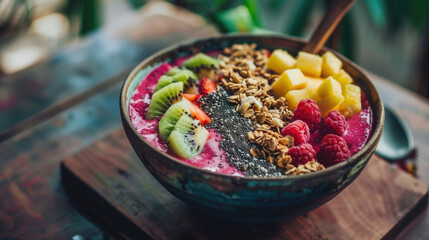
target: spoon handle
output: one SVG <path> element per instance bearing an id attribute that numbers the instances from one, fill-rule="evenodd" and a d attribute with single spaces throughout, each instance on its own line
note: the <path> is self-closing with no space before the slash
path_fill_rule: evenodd
<path id="1" fill-rule="evenodd" d="M 333 0 L 328 10 L 325 14 L 321 22 L 316 29 L 307 45 L 301 50 L 312 53 L 318 53 L 330 36 L 338 24 L 356 0 Z"/>

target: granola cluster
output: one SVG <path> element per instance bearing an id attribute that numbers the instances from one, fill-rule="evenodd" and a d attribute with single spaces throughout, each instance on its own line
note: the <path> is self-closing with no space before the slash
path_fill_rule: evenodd
<path id="1" fill-rule="evenodd" d="M 293 139 L 291 136 L 282 136 L 280 132 L 282 128 L 291 122 L 293 116 L 293 112 L 287 108 L 287 102 L 283 97 L 276 99 L 270 94 L 272 90 L 270 84 L 276 80 L 279 76 L 273 72 L 266 71 L 265 66 L 268 59 L 268 51 L 264 49 L 256 49 L 256 44 L 236 44 L 229 48 L 225 48 L 222 55 L 218 56 L 222 60 L 219 73 L 222 77 L 219 83 L 224 88 L 230 93 L 229 101 L 237 105 L 236 110 L 241 113 L 243 117 L 250 119 L 254 124 L 256 130 L 248 133 L 248 138 L 250 142 L 259 145 L 261 148 L 252 148 L 249 153 L 255 157 L 263 158 L 268 162 L 286 170 L 285 175 L 299 175 L 324 169 L 324 166 L 315 161 L 308 162 L 307 164 L 296 167 L 291 164 L 292 159 L 287 153 L 289 148 L 294 146 Z"/>
<path id="2" fill-rule="evenodd" d="M 304 165 L 300 164 L 296 167 L 292 164 L 291 165 L 292 160 L 288 153 L 289 147 L 293 147 L 293 139 L 290 135 L 282 136 L 282 135 L 264 128 L 257 128 L 252 132 L 248 132 L 248 138 L 251 143 L 255 143 L 259 145 L 261 149 L 256 148 L 252 148 L 250 152 L 252 156 L 262 158 L 266 160 L 269 164 L 274 164 L 278 167 L 286 170 L 285 175 L 300 175 L 309 173 L 325 169 L 323 165 L 316 161 L 312 161 L 308 162 Z"/>
<path id="3" fill-rule="evenodd" d="M 219 83 L 231 94 L 228 101 L 237 104 L 237 109 L 244 117 L 252 120 L 256 126 L 257 123 L 263 127 L 279 133 L 282 128 L 290 122 L 293 116 L 293 112 L 288 109 L 284 98 L 275 99 L 270 93 L 271 89 L 270 83 L 277 79 L 278 75 L 265 71 L 265 65 L 267 61 L 267 50 L 256 50 L 256 44 L 251 45 L 245 44 L 240 45 L 236 44 L 230 48 L 226 48 L 220 58 L 222 60 L 220 73 L 223 77 Z"/>
<path id="4" fill-rule="evenodd" d="M 254 148 L 251 149 L 250 152 L 252 156 L 259 157 L 264 159 L 268 162 L 272 164 L 276 164 L 279 168 L 286 168 L 292 161 L 291 156 L 287 155 L 289 147 L 293 147 L 293 138 L 290 136 L 286 136 L 284 137 L 278 133 L 267 129 L 261 128 L 257 128 L 252 132 L 248 132 L 248 138 L 251 143 L 255 143 L 261 147 L 260 149 Z"/>
<path id="5" fill-rule="evenodd" d="M 300 164 L 296 167 L 292 165 L 292 167 L 288 169 L 286 166 L 286 170 L 288 170 L 284 173 L 287 175 L 293 175 L 291 176 L 307 174 L 313 172 L 314 172 L 326 169 L 325 168 L 323 165 L 318 162 L 314 160 L 312 160 L 303 165 L 301 164 Z"/>

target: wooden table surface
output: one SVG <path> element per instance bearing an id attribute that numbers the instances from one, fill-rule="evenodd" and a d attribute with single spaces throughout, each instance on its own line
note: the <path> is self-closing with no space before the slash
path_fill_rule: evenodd
<path id="1" fill-rule="evenodd" d="M 181 26 L 180 34 L 164 35 L 164 41 L 157 41 L 137 39 L 138 34 L 130 35 L 128 39 L 120 39 L 114 46 L 111 38 L 105 38 L 105 32 L 101 31 L 88 40 L 77 43 L 60 50 L 50 61 L 19 74 L 0 79 L 0 156 L 0 239 L 110 239 L 111 237 L 105 233 L 69 200 L 62 187 L 59 172 L 59 165 L 62 159 L 80 150 L 92 142 L 121 127 L 118 104 L 120 84 L 128 72 L 130 67 L 149 54 L 176 41 L 215 33 L 203 26 L 204 22 L 192 16 L 190 21 L 179 19 L 189 24 L 188 28 Z M 416 160 L 418 177 L 429 183 L 429 101 L 378 76 L 370 74 L 380 93 L 385 104 L 396 110 L 409 124 L 414 137 L 417 150 Z M 418 239 L 429 239 L 429 214 L 426 210 L 402 233 L 401 238 Z M 94 60 L 92 55 L 76 56 L 74 49 L 84 52 L 93 48 L 97 45 L 101 51 L 108 45 L 115 49 L 104 53 Z M 180 24 L 179 20 L 158 13 L 149 16 L 173 25 Z M 122 60 L 110 65 L 105 59 L 120 56 Z M 125 53 L 121 48 L 129 50 Z M 100 73 L 100 69 L 106 70 Z"/>

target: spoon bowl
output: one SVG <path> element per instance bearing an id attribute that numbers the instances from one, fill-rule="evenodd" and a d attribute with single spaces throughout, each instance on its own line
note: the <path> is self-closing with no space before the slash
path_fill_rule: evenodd
<path id="1" fill-rule="evenodd" d="M 394 161 L 405 158 L 411 152 L 414 147 L 414 144 L 410 129 L 409 128 L 404 119 L 397 114 L 391 109 L 385 106 L 385 121 L 384 130 L 380 141 L 376 150 L 376 154 L 389 161 Z"/>

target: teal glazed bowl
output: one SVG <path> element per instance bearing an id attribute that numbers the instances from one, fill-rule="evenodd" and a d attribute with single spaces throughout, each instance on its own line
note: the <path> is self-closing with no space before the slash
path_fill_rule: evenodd
<path id="1" fill-rule="evenodd" d="M 142 69 L 160 62 L 170 62 L 178 57 L 188 56 L 198 52 L 205 52 L 222 49 L 236 43 L 256 43 L 259 48 L 265 48 L 270 50 L 281 48 L 288 50 L 291 54 L 296 54 L 307 42 L 278 35 L 223 35 L 210 38 L 197 40 L 171 47 L 156 53 L 143 61 L 131 72 L 123 84 L 120 97 L 120 109 L 123 126 L 127 136 L 136 153 L 151 174 L 172 194 L 186 203 L 200 211 L 221 218 L 236 221 L 258 222 L 275 221 L 306 213 L 324 204 L 336 196 L 352 182 L 361 172 L 368 162 L 376 148 L 382 133 L 384 122 L 384 111 L 383 104 L 376 89 L 362 69 L 349 60 L 332 50 L 343 62 L 343 68 L 350 74 L 365 93 L 373 111 L 373 126 L 369 141 L 362 149 L 346 161 L 318 172 L 297 176 L 260 178 L 256 177 L 242 177 L 210 172 L 190 165 L 158 150 L 146 141 L 134 128 L 130 120 L 128 105 L 129 99 L 141 79 L 135 79 L 138 72 Z M 321 53 L 329 49 L 324 47 Z"/>

